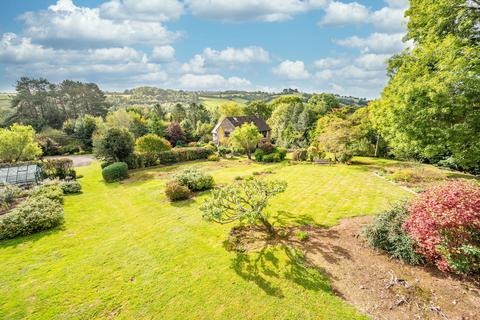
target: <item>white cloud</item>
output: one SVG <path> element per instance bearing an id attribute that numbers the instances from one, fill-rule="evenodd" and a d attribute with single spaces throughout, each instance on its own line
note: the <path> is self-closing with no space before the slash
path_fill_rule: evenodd
<path id="1" fill-rule="evenodd" d="M 111 20 L 105 19 L 100 16 L 100 10 L 96 8 L 76 7 L 71 0 L 59 0 L 56 5 L 51 6 L 46 10 L 35 12 L 27 12 L 20 17 L 24 22 L 26 35 L 38 41 L 52 45 L 61 46 L 80 46 L 86 43 L 91 46 L 123 45 L 144 44 L 164 44 L 171 43 L 174 39 L 178 38 L 181 34 L 171 32 L 158 22 L 147 22 L 132 20 Z"/>
<path id="2" fill-rule="evenodd" d="M 345 63 L 345 59 L 339 58 L 333 58 L 329 57 L 327 58 L 323 58 L 315 61 L 314 63 L 315 67 L 320 69 L 336 67 L 341 65 Z"/>
<path id="3" fill-rule="evenodd" d="M 336 25 L 359 24 L 368 22 L 369 16 L 369 9 L 363 5 L 356 2 L 346 3 L 334 1 L 329 4 L 325 10 L 325 15 L 320 22 L 321 25 Z"/>
<path id="4" fill-rule="evenodd" d="M 164 46 L 155 46 L 152 50 L 152 54 L 151 56 L 153 60 L 158 61 L 170 61 L 174 59 L 175 53 L 175 49 L 171 46 L 168 45 Z"/>
<path id="5" fill-rule="evenodd" d="M 34 77 L 46 77 L 53 81 L 60 81 L 67 78 L 88 81 L 101 81 L 101 84 L 110 83 L 116 84 L 121 83 L 129 83 L 129 86 L 136 83 L 157 83 L 168 80 L 168 76 L 161 66 L 149 61 L 145 53 L 130 47 L 116 47 L 89 49 L 55 49 L 32 43 L 31 39 L 17 36 L 11 32 L 3 35 L 0 41 L 0 63 L 7 63 L 3 76 L 14 80 L 20 75 L 28 75 Z"/>
<path id="6" fill-rule="evenodd" d="M 189 60 L 189 62 L 185 63 L 181 66 L 181 71 L 184 73 L 202 73 L 206 72 L 205 65 L 205 60 L 202 55 L 196 54 L 194 57 Z"/>
<path id="7" fill-rule="evenodd" d="M 162 21 L 177 20 L 184 12 L 184 4 L 176 0 L 112 0 L 104 3 L 100 6 L 100 13 L 103 18 L 126 20 L 157 21 Z"/>
<path id="8" fill-rule="evenodd" d="M 309 72 L 305 68 L 304 62 L 299 60 L 295 61 L 286 60 L 282 62 L 277 66 L 273 69 L 273 73 L 278 76 L 285 79 L 292 80 L 304 80 L 309 78 L 310 76 Z"/>
<path id="9" fill-rule="evenodd" d="M 323 7 L 327 4 L 329 0 L 244 0 L 240 1 L 224 0 L 187 0 L 186 2 L 193 15 L 208 19 L 235 22 L 248 21 L 257 21 L 274 22 L 287 20 L 298 14 L 306 12 L 309 10 Z"/>
<path id="10" fill-rule="evenodd" d="M 388 6 L 396 8 L 404 8 L 404 9 L 408 8 L 409 4 L 409 0 L 386 0 L 386 2 L 388 5 Z"/>
<path id="11" fill-rule="evenodd" d="M 261 47 L 251 46 L 250 47 L 240 48 L 235 48 L 229 47 L 225 49 L 220 51 L 209 48 L 204 49 L 202 54 L 205 59 L 212 62 L 217 63 L 238 63 L 243 64 L 257 62 L 264 63 L 268 63 L 270 59 L 269 53 Z"/>
<path id="12" fill-rule="evenodd" d="M 407 20 L 404 16 L 405 8 L 397 8 L 385 7 L 381 9 L 372 13 L 370 17 L 370 20 L 376 28 L 383 31 L 396 32 L 400 32 L 405 30 L 407 22 Z"/>
<path id="13" fill-rule="evenodd" d="M 357 36 L 353 36 L 348 38 L 336 41 L 337 44 L 348 47 L 353 48 L 358 48 L 364 53 L 370 52 L 375 53 L 391 53 L 389 54 L 397 53 L 401 51 L 406 48 L 411 46 L 410 42 L 403 43 L 402 40 L 405 34 L 401 33 L 389 34 L 385 33 L 371 33 L 367 38 L 362 38 Z"/>
<path id="14" fill-rule="evenodd" d="M 221 90 L 224 89 L 245 89 L 251 86 L 251 82 L 247 79 L 236 77 L 232 77 L 226 78 L 221 75 L 217 74 L 210 74 L 200 75 L 190 74 L 186 74 L 179 78 L 179 83 L 182 88 L 189 89 Z"/>
<path id="15" fill-rule="evenodd" d="M 52 59 L 55 55 L 54 49 L 44 48 L 40 45 L 32 44 L 31 39 L 27 38 L 22 38 L 13 33 L 7 33 L 2 36 L 0 43 L 0 61 L 10 63 L 28 63 L 38 61 L 43 61 L 48 59 Z"/>
<path id="16" fill-rule="evenodd" d="M 365 69 L 370 70 L 385 70 L 387 61 L 391 56 L 390 54 L 365 54 L 360 56 L 355 59 L 356 64 Z"/>

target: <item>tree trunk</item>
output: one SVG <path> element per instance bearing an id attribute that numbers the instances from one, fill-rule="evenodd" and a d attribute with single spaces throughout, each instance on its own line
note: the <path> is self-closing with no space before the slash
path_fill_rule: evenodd
<path id="1" fill-rule="evenodd" d="M 269 235 L 274 236 L 276 235 L 276 232 L 274 228 L 270 222 L 268 222 L 268 220 L 264 218 L 260 218 L 260 222 L 262 223 L 266 230 Z"/>
<path id="2" fill-rule="evenodd" d="M 378 156 L 378 152 L 380 137 L 377 133 L 377 139 L 375 148 L 375 152 L 374 156 L 376 157 Z"/>
<path id="3" fill-rule="evenodd" d="M 250 161 L 251 159 L 251 152 L 247 150 L 247 156 Z"/>

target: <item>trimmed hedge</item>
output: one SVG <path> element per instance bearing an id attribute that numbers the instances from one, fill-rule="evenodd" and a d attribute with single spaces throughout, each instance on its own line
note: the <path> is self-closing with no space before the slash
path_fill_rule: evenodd
<path id="1" fill-rule="evenodd" d="M 158 159 L 161 164 L 168 163 L 174 163 L 179 162 L 196 160 L 203 159 L 207 159 L 209 155 L 213 154 L 215 152 L 209 148 L 199 147 L 195 147 L 191 148 L 174 148 L 168 151 L 160 152 L 158 155 Z"/>
<path id="2" fill-rule="evenodd" d="M 0 217 L 0 239 L 7 239 L 32 234 L 44 230 L 50 229 L 62 224 L 64 221 L 64 214 L 62 206 L 59 202 L 50 199 L 42 195 L 38 196 L 33 196 L 8 213 Z"/>
<path id="3" fill-rule="evenodd" d="M 125 161 L 127 164 L 129 169 L 133 169 L 149 167 L 161 164 L 170 164 L 180 162 L 196 160 L 202 159 L 206 159 L 215 152 L 211 148 L 205 147 L 186 147 L 184 148 L 174 148 L 168 151 L 159 152 L 157 155 L 151 154 L 145 154 L 135 153 L 129 156 Z M 101 165 L 105 167 L 111 163 L 105 163 Z"/>
<path id="4" fill-rule="evenodd" d="M 255 160 L 259 162 L 270 162 L 268 163 L 275 162 L 280 162 L 284 160 L 286 156 L 287 152 L 287 150 L 283 148 L 277 147 L 276 147 L 272 153 L 266 154 L 263 150 L 259 149 L 256 150 L 254 154 Z"/>
<path id="5" fill-rule="evenodd" d="M 122 162 L 117 162 L 110 165 L 109 165 L 102 170 L 102 175 L 105 181 L 109 183 L 122 180 L 128 177 L 128 166 L 126 163 Z"/>

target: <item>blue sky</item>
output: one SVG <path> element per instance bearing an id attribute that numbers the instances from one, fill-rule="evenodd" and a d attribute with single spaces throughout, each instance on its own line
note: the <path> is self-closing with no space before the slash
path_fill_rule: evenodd
<path id="1" fill-rule="evenodd" d="M 0 15 L 0 91 L 13 91 L 16 79 L 22 76 L 43 77 L 55 82 L 67 79 L 95 82 L 104 90 L 121 90 L 142 85 L 191 90 L 220 90 L 231 89 L 277 91 L 291 86 L 309 92 L 327 92 L 373 98 L 378 96 L 386 82 L 385 59 L 411 45 L 402 41 L 406 23 L 404 12 L 408 5 L 408 0 L 360 0 L 356 2 L 329 0 L 100 0 L 3 0 Z"/>

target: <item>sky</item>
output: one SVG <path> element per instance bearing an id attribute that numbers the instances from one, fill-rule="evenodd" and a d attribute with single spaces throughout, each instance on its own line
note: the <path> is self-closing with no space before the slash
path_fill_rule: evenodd
<path id="1" fill-rule="evenodd" d="M 359 0 L 355 2 L 331 0 L 64 0 L 3 0 L 0 15 L 0 91 L 13 93 L 16 80 L 23 76 L 42 77 L 56 83 L 66 79 L 97 83 L 103 90 L 118 91 L 145 85 L 165 88 L 189 90 L 222 90 L 279 91 L 285 88 L 295 88 L 308 92 L 326 92 L 372 99 L 378 97 L 386 83 L 386 59 L 411 45 L 402 41 L 406 27 L 405 11 L 409 0 Z"/>

